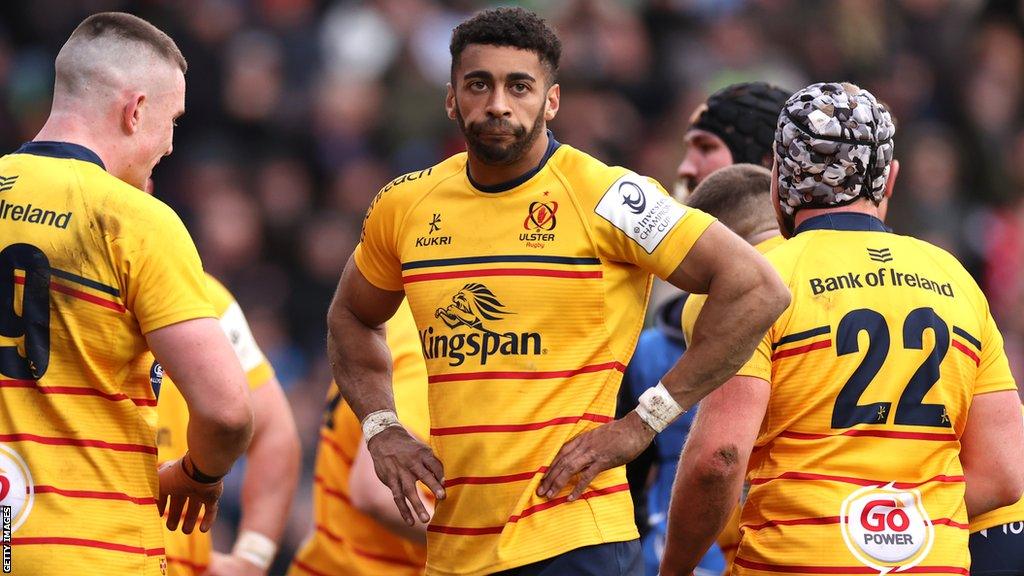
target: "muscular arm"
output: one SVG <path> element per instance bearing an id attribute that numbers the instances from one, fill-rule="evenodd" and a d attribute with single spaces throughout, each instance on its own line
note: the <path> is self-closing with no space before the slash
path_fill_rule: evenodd
<path id="1" fill-rule="evenodd" d="M 391 378 L 391 358 L 384 331 L 384 322 L 392 317 L 402 301 L 403 293 L 380 290 L 369 282 L 350 259 L 344 271 L 328 313 L 328 355 L 339 390 L 361 422 L 371 413 L 380 410 L 395 410 Z M 402 426 L 392 426 L 367 439 L 368 449 L 372 455 L 376 473 L 391 491 L 396 505 L 409 526 L 415 525 L 415 517 L 405 502 L 410 504 L 421 522 L 428 523 L 430 516 L 415 485 L 417 480 L 424 482 L 437 499 L 444 499 L 443 468 L 428 446 L 415 438 Z"/>
<path id="2" fill-rule="evenodd" d="M 360 441 L 359 449 L 354 459 L 349 478 L 349 492 L 353 504 L 357 509 L 371 517 L 396 535 L 421 545 L 426 544 L 426 523 L 421 523 L 410 526 L 405 521 L 394 503 L 392 493 L 375 474 L 373 462 L 365 443 Z M 433 516 L 433 503 L 428 501 L 424 503 L 429 514 Z"/>
<path id="3" fill-rule="evenodd" d="M 247 453 L 246 469 L 241 491 L 242 509 L 240 529 L 258 532 L 276 542 L 282 535 L 299 477 L 301 461 L 301 447 L 291 409 L 276 377 L 272 378 L 252 393 L 252 398 L 255 416 L 255 429 L 252 442 Z"/>
<path id="4" fill-rule="evenodd" d="M 403 293 L 382 290 L 372 285 L 362 274 L 350 259 L 344 270 L 337 290 L 328 312 L 328 356 L 334 377 L 341 393 L 361 422 L 371 412 L 382 410 L 395 410 L 391 384 L 391 357 L 385 338 L 384 323 L 393 316 L 403 298 Z"/>
<path id="5" fill-rule="evenodd" d="M 707 298 L 696 322 L 687 352 L 662 379 L 663 384 L 681 406 L 687 409 L 728 379 L 749 359 L 757 344 L 771 325 L 789 304 L 790 294 L 778 275 L 768 262 L 748 244 L 716 222 L 703 235 L 668 280 L 678 287 L 692 293 L 707 293 Z"/>
<path id="6" fill-rule="evenodd" d="M 1024 459 L 1021 454 L 1024 443 L 1024 426 L 1022 422 L 1020 400 L 1016 391 L 1010 390 L 977 395 L 973 397 L 965 430 L 962 436 L 960 457 L 966 481 L 965 499 L 969 516 L 973 517 L 995 509 L 1012 504 L 1019 500 L 1024 489 Z"/>
<path id="7" fill-rule="evenodd" d="M 245 376 L 235 353 L 216 319 L 212 318 L 201 318 L 178 323 L 146 333 L 147 342 L 157 360 L 174 380 L 188 406 L 189 420 L 187 435 L 190 458 L 199 471 L 211 476 L 225 475 L 248 445 L 251 437 L 253 416 Z"/>
<path id="8" fill-rule="evenodd" d="M 669 513 L 665 552 L 660 573 L 665 576 L 690 574 L 721 531 L 738 501 L 749 458 L 767 407 L 770 391 L 769 383 L 757 378 L 736 376 L 706 397 L 702 402 L 681 457 L 674 484 Z"/>

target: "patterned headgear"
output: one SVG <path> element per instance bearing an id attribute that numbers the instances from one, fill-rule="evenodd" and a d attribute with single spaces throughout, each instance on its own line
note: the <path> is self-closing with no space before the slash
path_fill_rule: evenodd
<path id="1" fill-rule="evenodd" d="M 763 82 L 746 82 L 728 86 L 712 94 L 701 108 L 691 126 L 710 132 L 721 138 L 731 152 L 734 163 L 745 163 L 762 164 L 763 159 L 770 154 L 775 128 L 780 111 L 791 92 Z"/>
<path id="2" fill-rule="evenodd" d="M 848 205 L 863 196 L 877 203 L 882 200 L 893 154 L 893 138 L 895 127 L 888 110 L 878 102 L 870 92 L 850 83 L 817 83 L 798 91 L 786 103 L 779 118 L 775 138 L 775 151 L 778 161 L 779 190 L 780 204 L 785 213 L 791 215 L 801 208 L 826 208 Z"/>

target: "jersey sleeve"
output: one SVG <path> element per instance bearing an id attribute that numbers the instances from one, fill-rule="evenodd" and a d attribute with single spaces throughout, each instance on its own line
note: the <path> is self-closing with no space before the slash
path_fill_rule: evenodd
<path id="1" fill-rule="evenodd" d="M 112 241 L 120 258 L 122 281 L 126 296 L 126 305 L 135 316 L 144 334 L 182 321 L 216 316 L 208 298 L 203 269 L 196 247 L 180 218 L 167 205 L 154 201 L 131 207 L 136 213 L 125 216 L 121 221 L 120 235 Z"/>
<path id="2" fill-rule="evenodd" d="M 772 382 L 772 330 L 770 329 L 757 345 L 752 356 L 736 373 L 737 376 L 746 376 L 758 378 L 770 383 Z"/>
<path id="3" fill-rule="evenodd" d="M 220 326 L 227 336 L 246 374 L 250 390 L 257 390 L 269 381 L 275 374 L 271 365 L 256 342 L 246 318 L 238 303 L 228 289 L 211 276 L 207 276 L 209 298 L 219 319 Z"/>
<path id="4" fill-rule="evenodd" d="M 708 214 L 682 205 L 673 200 L 657 182 L 652 179 L 626 171 L 604 191 L 593 209 L 597 216 L 595 224 L 598 247 L 604 257 L 613 261 L 632 263 L 664 279 L 672 273 L 704 232 L 716 220 Z"/>
<path id="5" fill-rule="evenodd" d="M 987 307 L 980 340 L 980 351 L 977 377 L 974 388 L 974 395 L 992 392 L 1017 389 L 1014 379 L 1010 371 L 1008 360 L 1005 352 L 1003 339 Z"/>
<path id="6" fill-rule="evenodd" d="M 370 283 L 379 288 L 390 291 L 401 291 L 403 288 L 400 259 L 397 248 L 397 235 L 401 216 L 393 201 L 394 193 L 387 193 L 386 188 L 380 191 L 370 204 L 364 219 L 360 240 L 355 249 L 353 257 L 358 269 Z"/>

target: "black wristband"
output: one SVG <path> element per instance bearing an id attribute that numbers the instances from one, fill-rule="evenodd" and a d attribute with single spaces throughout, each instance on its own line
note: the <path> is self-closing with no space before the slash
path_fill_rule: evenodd
<path id="1" fill-rule="evenodd" d="M 199 470 L 190 457 L 188 453 L 182 458 L 182 467 L 186 474 L 189 477 L 197 482 L 205 484 L 214 484 L 222 480 L 225 475 L 217 476 L 212 476 L 205 474 Z"/>

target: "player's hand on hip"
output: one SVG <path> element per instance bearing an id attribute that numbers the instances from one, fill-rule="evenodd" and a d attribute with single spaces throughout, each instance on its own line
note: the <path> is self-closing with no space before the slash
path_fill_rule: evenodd
<path id="1" fill-rule="evenodd" d="M 423 503 L 416 485 L 417 480 L 423 482 L 439 501 L 445 498 L 443 466 L 428 446 L 410 434 L 403 426 L 391 426 L 372 437 L 366 445 L 373 459 L 375 471 L 378 477 L 392 492 L 396 505 L 406 523 L 411 526 L 415 524 L 415 517 L 409 507 L 410 503 L 421 522 L 426 523 L 430 521 L 430 516 Z"/>
<path id="2" fill-rule="evenodd" d="M 198 482 L 186 470 L 186 465 L 191 466 L 187 452 L 182 458 L 164 463 L 158 470 L 159 486 L 159 495 L 158 508 L 162 517 L 167 512 L 167 529 L 175 531 L 181 523 L 182 532 L 189 534 L 193 531 L 201 510 L 205 508 L 200 528 L 201 532 L 208 532 L 212 526 L 217 514 L 217 502 L 223 490 L 223 482 L 219 480 L 211 483 Z"/>
<path id="3" fill-rule="evenodd" d="M 634 411 L 623 418 L 600 426 L 577 436 L 563 445 L 538 486 L 537 495 L 550 499 L 556 495 L 576 476 L 576 483 L 567 501 L 573 501 L 580 497 L 588 486 L 600 472 L 625 464 L 633 460 L 648 446 L 655 436 L 654 430 L 645 424 Z"/>
<path id="4" fill-rule="evenodd" d="M 264 576 L 266 571 L 252 563 L 244 559 L 234 555 L 213 551 L 211 554 L 210 562 L 203 576 Z"/>

